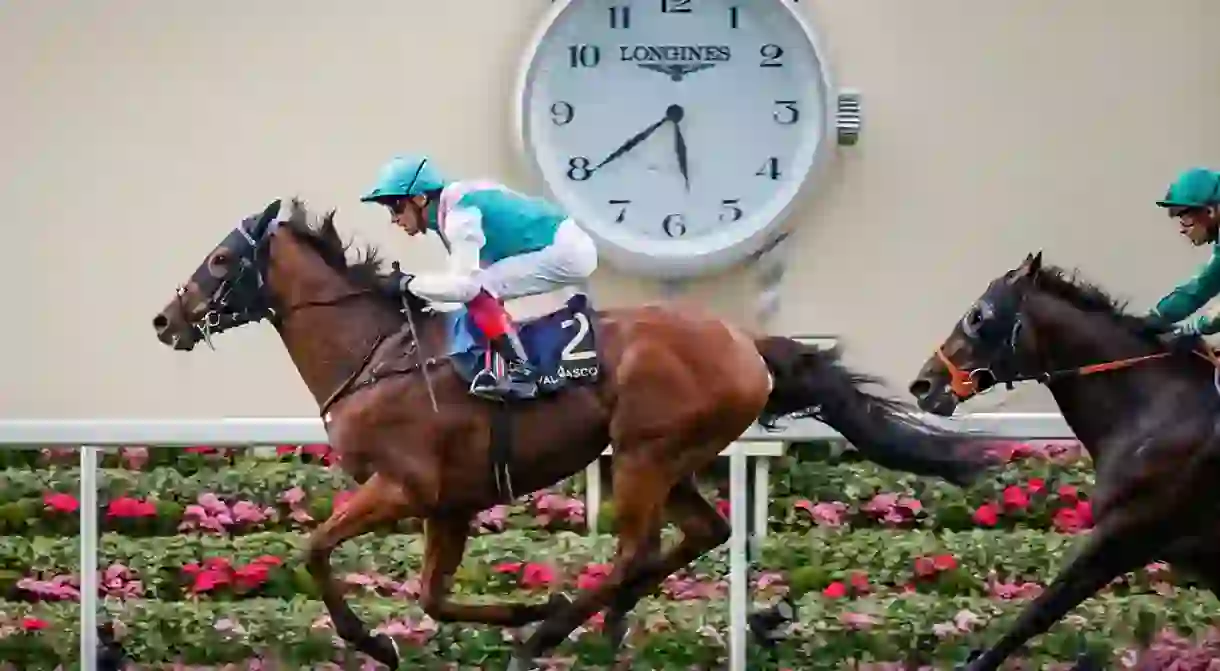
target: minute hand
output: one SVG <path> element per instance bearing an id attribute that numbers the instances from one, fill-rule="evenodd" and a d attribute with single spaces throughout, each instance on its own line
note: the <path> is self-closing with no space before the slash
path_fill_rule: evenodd
<path id="1" fill-rule="evenodd" d="M 648 137 L 670 119 L 665 117 L 650 126 L 626 141 L 626 142 L 593 168 L 594 171 L 599 169 L 628 151 L 633 148 Z"/>

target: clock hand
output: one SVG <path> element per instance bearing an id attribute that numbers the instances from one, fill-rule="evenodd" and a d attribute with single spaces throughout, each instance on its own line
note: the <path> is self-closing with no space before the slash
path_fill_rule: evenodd
<path id="1" fill-rule="evenodd" d="M 658 128 L 669 120 L 668 116 L 658 121 L 626 141 L 625 143 L 613 152 L 600 163 L 591 170 L 595 171 L 621 156 L 644 140 L 657 130 Z"/>
<path id="2" fill-rule="evenodd" d="M 682 107 L 678 105 L 672 105 L 667 108 L 666 119 L 673 123 L 675 132 L 675 151 L 679 167 L 685 182 L 686 190 L 690 192 L 690 184 L 687 163 L 687 150 L 685 141 L 681 130 L 680 123 L 684 116 L 684 111 Z"/>

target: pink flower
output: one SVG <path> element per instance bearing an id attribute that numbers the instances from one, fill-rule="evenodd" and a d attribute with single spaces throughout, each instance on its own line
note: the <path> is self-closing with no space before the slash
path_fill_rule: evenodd
<path id="1" fill-rule="evenodd" d="M 843 517 L 848 509 L 847 504 L 840 502 L 823 502 L 813 503 L 807 499 L 802 499 L 794 502 L 794 508 L 809 513 L 815 525 L 836 528 L 843 526 Z"/>
<path id="2" fill-rule="evenodd" d="M 501 504 L 482 511 L 477 516 L 474 522 L 475 529 L 480 531 L 484 530 L 492 532 L 499 532 L 504 530 L 507 526 L 509 507 Z"/>
<path id="3" fill-rule="evenodd" d="M 538 515 L 538 520 L 544 527 L 558 522 L 573 524 L 584 524 L 585 508 L 583 501 L 560 494 L 547 492 L 539 495 L 534 500 L 534 508 Z"/>
<path id="4" fill-rule="evenodd" d="M 149 462 L 149 450 L 145 447 L 124 447 L 120 449 L 120 457 L 125 466 L 129 469 L 134 470 L 140 470 Z"/>

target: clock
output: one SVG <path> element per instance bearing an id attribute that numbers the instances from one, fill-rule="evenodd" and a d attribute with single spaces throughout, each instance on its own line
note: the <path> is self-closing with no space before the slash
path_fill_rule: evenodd
<path id="1" fill-rule="evenodd" d="M 776 238 L 795 199 L 817 174 L 838 143 L 852 143 L 859 127 L 858 100 L 853 94 L 835 96 L 816 35 L 791 0 L 557 0 L 533 38 L 520 69 L 514 103 L 519 148 L 547 191 L 597 242 L 600 255 L 612 265 L 629 272 L 671 280 L 717 272 L 744 261 Z"/>

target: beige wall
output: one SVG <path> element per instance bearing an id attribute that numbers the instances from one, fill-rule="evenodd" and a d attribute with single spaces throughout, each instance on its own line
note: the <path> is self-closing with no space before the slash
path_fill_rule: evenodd
<path id="1" fill-rule="evenodd" d="M 437 242 L 411 243 L 388 230 L 379 211 L 356 200 L 381 161 L 395 151 L 427 148 L 458 174 L 488 174 L 533 189 L 511 143 L 509 108 L 513 75 L 530 30 L 550 4 L 547 0 L 419 0 L 207 2 L 114 0 L 75 3 L 22 1 L 0 3 L 0 143 L 6 156 L 0 172 L 6 246 L 0 269 L 0 417 L 310 415 L 316 411 L 269 326 L 241 329 L 218 340 L 219 351 L 176 355 L 155 342 L 149 320 L 207 251 L 241 216 L 286 193 L 297 192 L 319 207 L 339 206 L 339 227 L 419 268 L 436 264 Z M 850 362 L 903 385 L 985 283 L 1037 247 L 1050 262 L 1077 266 L 1142 307 L 1204 260 L 1204 251 L 1187 248 L 1152 203 L 1178 168 L 1197 163 L 1220 165 L 1220 6 L 1214 0 L 978 2 L 974 0 L 806 0 L 800 4 L 822 30 L 838 80 L 863 92 L 866 122 L 861 144 L 843 151 L 822 188 L 796 211 L 796 250 L 775 332 L 838 332 L 849 346 Z M 730 316 L 745 318 L 751 283 L 734 273 L 693 287 L 692 295 Z M 654 286 L 600 270 L 595 287 L 601 304 L 623 304 L 656 295 Z M 1009 396 L 1009 409 L 1047 408 L 1040 389 Z"/>

